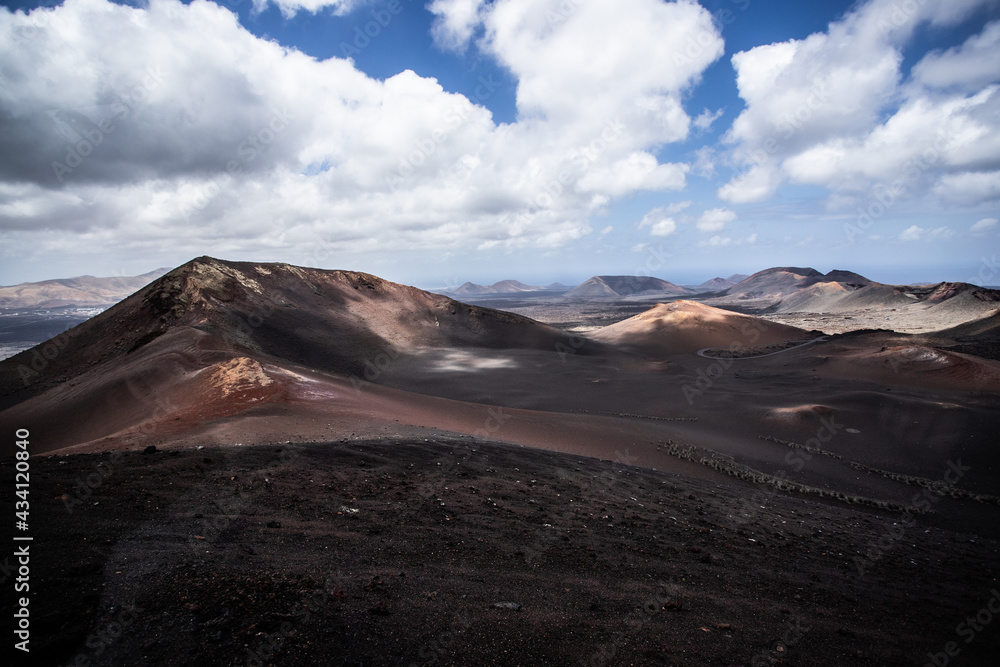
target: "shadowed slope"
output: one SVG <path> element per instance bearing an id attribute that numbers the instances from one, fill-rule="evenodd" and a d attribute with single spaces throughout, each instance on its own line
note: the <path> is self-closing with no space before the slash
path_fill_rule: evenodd
<path id="1" fill-rule="evenodd" d="M 341 375 L 364 375 L 366 367 L 402 352 L 434 347 L 553 350 L 568 337 L 554 329 L 521 316 L 469 305 L 361 273 L 307 269 L 281 264 L 250 264 L 199 258 L 173 271 L 117 305 L 52 341 L 0 363 L 0 421 L 16 428 L 44 428 L 49 443 L 63 446 L 90 441 L 117 433 L 163 433 L 165 422 L 176 421 L 175 430 L 230 416 L 269 402 L 282 402 L 308 392 L 300 388 L 317 381 L 300 375 L 306 368 Z M 324 392 L 323 400 L 343 394 L 342 389 Z"/>
<path id="2" fill-rule="evenodd" d="M 35 394 L 62 379 L 72 378 L 91 366 L 127 356 L 175 328 L 189 327 L 217 338 L 219 347 L 243 354 L 263 354 L 333 372 L 358 373 L 368 359 L 388 350 L 438 346 L 553 349 L 564 336 L 559 331 L 519 315 L 469 305 L 363 273 L 300 268 L 284 264 L 233 263 L 203 257 L 177 268 L 119 304 L 61 336 L 60 345 L 40 346 L 0 363 L 0 407 Z"/>

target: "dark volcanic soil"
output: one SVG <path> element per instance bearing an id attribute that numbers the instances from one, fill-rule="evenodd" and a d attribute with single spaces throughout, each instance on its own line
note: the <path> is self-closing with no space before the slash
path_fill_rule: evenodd
<path id="1" fill-rule="evenodd" d="M 733 481 L 717 484 L 614 463 L 511 446 L 440 439 L 81 455 L 32 459 L 32 665 L 797 665 L 920 665 L 954 641 L 954 665 L 991 665 L 1000 651 L 1000 619 L 974 630 L 959 623 L 983 610 L 1000 584 L 997 540 L 941 530 L 916 519 L 768 491 Z M 9 497 L 13 470 L 3 463 L 4 496 Z"/>

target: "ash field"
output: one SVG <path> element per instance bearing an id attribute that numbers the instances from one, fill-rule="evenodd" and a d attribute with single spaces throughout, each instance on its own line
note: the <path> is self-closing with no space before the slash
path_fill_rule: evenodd
<path id="1" fill-rule="evenodd" d="M 0 433 L 31 433 L 32 664 L 269 665 L 860 665 L 991 664 L 999 652 L 1000 566 L 1000 292 L 962 283 L 915 286 L 882 285 L 852 272 L 783 267 L 692 288 L 653 278 L 598 275 L 579 286 L 465 285 L 452 295 L 430 293 L 361 273 L 199 258 L 169 272 L 55 339 L 0 362 Z M 3 481 L 13 487 L 15 445 L 7 435 Z"/>

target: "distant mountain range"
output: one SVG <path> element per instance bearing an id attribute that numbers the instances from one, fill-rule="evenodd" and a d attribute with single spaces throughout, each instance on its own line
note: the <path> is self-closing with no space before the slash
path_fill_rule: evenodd
<path id="1" fill-rule="evenodd" d="M 815 285 L 825 285 L 840 284 L 846 288 L 853 289 L 873 284 L 871 280 L 850 271 L 834 270 L 824 274 L 811 268 L 785 267 L 775 267 L 758 272 L 724 290 L 720 296 L 748 299 L 783 299 Z"/>
<path id="2" fill-rule="evenodd" d="M 883 285 L 851 271 L 835 270 L 823 274 L 811 268 L 778 267 L 761 271 L 708 299 L 706 303 L 717 306 L 742 305 L 778 313 L 802 312 L 815 313 L 841 313 L 855 310 L 878 309 L 902 309 L 921 303 L 941 314 L 946 310 L 960 316 L 979 317 L 991 309 L 1000 307 L 1000 292 L 966 283 L 943 283 L 914 285 Z"/>
<path id="3" fill-rule="evenodd" d="M 698 285 L 686 286 L 697 292 L 721 291 L 734 286 L 750 276 L 743 274 L 734 274 L 728 278 L 716 277 Z"/>
<path id="4" fill-rule="evenodd" d="M 466 296 L 476 297 L 480 296 L 507 295 L 546 292 L 566 292 L 565 296 L 572 299 L 587 298 L 611 298 L 637 296 L 681 296 L 709 292 L 719 292 L 732 287 L 749 276 L 742 274 L 734 274 L 728 278 L 717 277 L 698 285 L 678 285 L 661 279 L 644 276 L 595 276 L 574 288 L 557 282 L 546 286 L 529 285 L 516 280 L 504 280 L 486 286 L 468 282 L 452 290 L 443 290 L 441 293 L 459 297 Z"/>
<path id="5" fill-rule="evenodd" d="M 580 285 L 565 293 L 564 297 L 569 299 L 590 298 L 611 298 L 637 296 L 681 296 L 693 294 L 693 290 L 657 278 L 645 276 L 594 276 Z"/>
<path id="6" fill-rule="evenodd" d="M 23 283 L 12 286 L 0 287 L 0 309 L 43 309 L 78 306 L 83 307 L 105 307 L 113 305 L 168 272 L 168 268 L 161 268 L 139 276 L 115 277 L 98 277 L 88 276 Z"/>
<path id="7" fill-rule="evenodd" d="M 360 272 L 303 268 L 285 264 L 233 262 L 201 257 L 167 273 L 59 338 L 0 361 L 0 431 L 42 430 L 49 449 L 85 443 L 137 447 L 157 437 L 159 442 L 246 438 L 268 423 L 285 437 L 293 429 L 318 427 L 310 437 L 328 437 L 331 427 L 354 429 L 374 421 L 379 427 L 428 426 L 468 434 L 482 434 L 487 406 L 469 399 L 477 395 L 447 396 L 451 381 L 490 382 L 487 372 L 519 369 L 506 360 L 526 359 L 560 365 L 559 355 L 573 354 L 582 359 L 638 354 L 654 363 L 690 356 L 705 347 L 724 347 L 745 338 L 753 345 L 766 345 L 812 337 L 811 331 L 683 299 L 661 304 L 581 337 L 518 314 L 465 303 Z M 824 307 L 845 300 L 883 312 L 883 303 L 915 304 L 920 318 L 939 311 L 961 340 L 943 339 L 946 345 L 962 344 L 961 350 L 985 354 L 994 348 L 1000 293 L 960 283 L 905 287 L 880 285 L 854 273 L 783 267 L 759 272 L 725 291 L 718 299 L 783 308 Z M 596 276 L 569 292 L 585 299 L 683 295 L 692 290 L 652 277 Z M 990 362 L 954 357 L 947 369 L 967 385 L 970 377 L 988 387 L 997 371 Z M 384 371 L 405 376 L 409 364 L 426 364 L 412 376 L 431 391 L 414 393 L 404 387 L 376 386 Z M 890 338 L 879 338 L 861 365 L 845 357 L 839 372 L 856 374 L 883 360 Z M 594 376 L 619 365 L 598 363 L 553 393 L 562 396 L 592 384 Z M 525 425 L 522 437 L 548 442 L 569 423 L 556 416 L 538 437 Z M 539 385 L 566 376 L 548 367 L 537 376 Z M 442 372 L 450 373 L 440 386 L 432 383 Z M 817 361 L 807 360 L 802 368 L 814 371 Z"/>
<path id="8" fill-rule="evenodd" d="M 471 296 L 502 294 L 514 294 L 526 292 L 557 291 L 566 291 L 571 288 L 556 282 L 544 287 L 530 285 L 514 280 L 503 280 L 488 286 L 467 282 L 454 290 L 446 293 L 457 295 L 473 295 Z"/>

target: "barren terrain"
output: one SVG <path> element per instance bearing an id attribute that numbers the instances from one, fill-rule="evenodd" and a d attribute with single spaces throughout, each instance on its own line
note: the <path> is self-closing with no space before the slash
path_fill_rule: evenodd
<path id="1" fill-rule="evenodd" d="M 929 289 L 921 309 L 951 316 L 950 327 L 922 335 L 866 330 L 833 335 L 687 300 L 658 305 L 626 300 L 568 303 L 546 296 L 488 303 L 532 312 L 546 323 L 494 308 L 470 305 L 363 274 L 199 258 L 54 341 L 0 363 L 0 428 L 31 430 L 38 647 L 49 664 L 67 664 L 81 653 L 94 664 L 198 664 L 202 653 L 211 664 L 916 664 L 957 640 L 966 664 L 980 664 L 1000 646 L 996 626 L 982 627 L 967 644 L 957 625 L 986 605 L 997 582 L 1000 515 L 1000 367 L 994 293 L 965 287 Z M 788 281 L 848 292 L 855 274 L 777 269 L 748 278 L 786 294 Z M 111 626 L 124 630 L 111 641 L 99 638 Z"/>

